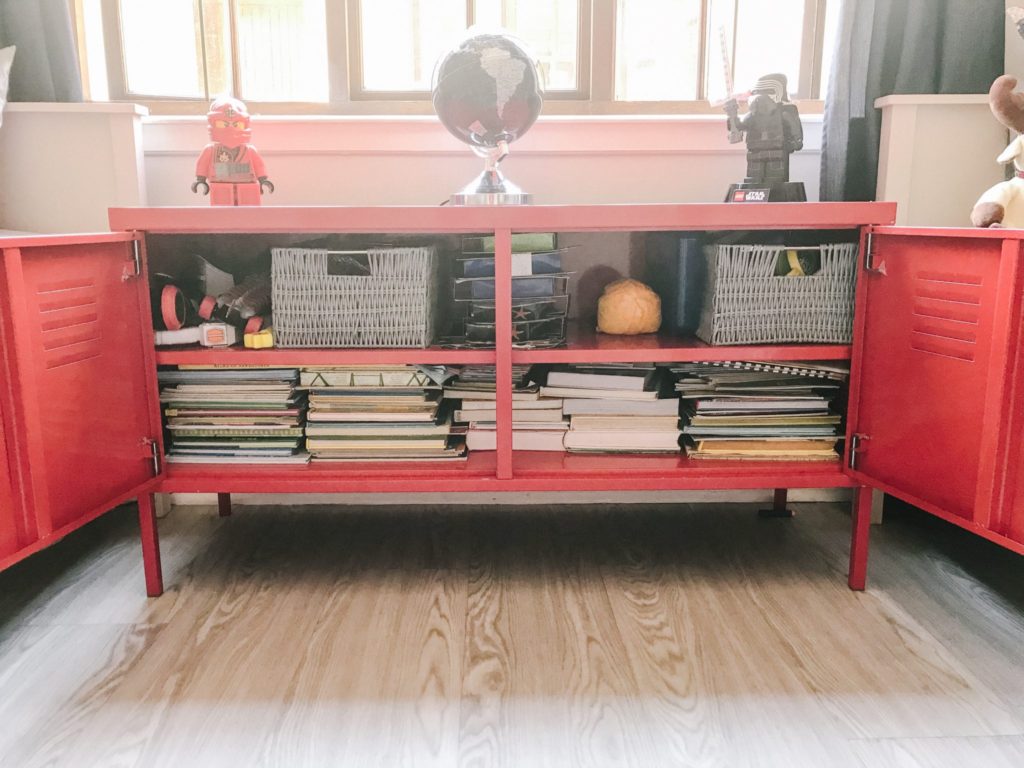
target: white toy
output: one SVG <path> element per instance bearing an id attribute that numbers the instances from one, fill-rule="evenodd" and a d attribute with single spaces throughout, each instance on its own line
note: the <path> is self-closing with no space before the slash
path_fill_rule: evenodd
<path id="1" fill-rule="evenodd" d="M 997 158 L 998 162 L 1005 163 L 1013 161 L 1015 170 L 1014 178 L 993 186 L 980 197 L 971 214 L 971 221 L 975 227 L 993 227 L 1024 228 L 1024 136 L 1017 136 Z M 989 93 L 989 103 L 993 113 L 1002 125 L 1019 133 L 1024 133 L 1024 94 L 1013 92 L 1018 80 L 1004 74 L 994 82 Z"/>

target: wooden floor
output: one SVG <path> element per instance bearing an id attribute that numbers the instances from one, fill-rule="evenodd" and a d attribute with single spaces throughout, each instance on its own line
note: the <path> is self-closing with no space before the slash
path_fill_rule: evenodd
<path id="1" fill-rule="evenodd" d="M 897 510 L 874 535 L 868 593 L 851 593 L 844 584 L 849 519 L 839 505 L 802 505 L 793 520 L 759 520 L 750 505 L 395 509 L 243 508 L 224 521 L 211 509 L 179 508 L 161 522 L 168 594 L 146 601 L 132 510 L 118 511 L 56 547 L 0 576 L 0 766 L 349 767 L 373 766 L 786 766 L 936 766 L 1018 768 L 1024 764 L 1024 559 L 921 515 Z"/>

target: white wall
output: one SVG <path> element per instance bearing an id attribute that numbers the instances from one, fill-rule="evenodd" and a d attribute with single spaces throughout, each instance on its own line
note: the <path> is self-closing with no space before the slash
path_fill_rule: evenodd
<path id="1" fill-rule="evenodd" d="M 897 224 L 913 226 L 971 226 L 970 214 L 979 196 L 991 186 L 1005 180 L 1005 166 L 995 161 L 1008 142 L 1007 130 L 992 116 L 986 95 L 897 95 L 884 97 L 875 102 L 883 115 L 879 168 L 876 196 L 880 200 L 895 201 L 897 205 Z"/>
<path id="2" fill-rule="evenodd" d="M 0 229 L 47 233 L 104 231 L 108 229 L 107 207 L 145 204 L 145 187 L 141 119 L 148 111 L 133 104 L 77 104 L 13 103 L 7 105 L 0 133 Z"/>
<path id="3" fill-rule="evenodd" d="M 721 202 L 730 183 L 742 180 L 745 170 L 744 146 L 727 144 L 723 118 L 715 116 L 659 117 L 543 117 L 513 149 L 503 167 L 508 176 L 543 203 Z M 432 117 L 370 118 L 346 117 L 265 117 L 254 119 L 253 142 L 259 148 L 278 191 L 265 202 L 288 205 L 317 204 L 438 204 L 480 172 L 482 163 Z M 143 125 L 148 202 L 152 205 L 204 204 L 189 191 L 196 158 L 207 140 L 205 123 L 199 118 L 151 117 Z M 817 199 L 821 116 L 806 116 L 806 149 L 793 158 L 793 177 L 806 183 L 809 199 Z"/>

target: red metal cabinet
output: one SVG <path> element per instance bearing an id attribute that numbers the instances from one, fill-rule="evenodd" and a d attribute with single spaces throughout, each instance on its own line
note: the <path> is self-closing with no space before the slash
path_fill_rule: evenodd
<path id="1" fill-rule="evenodd" d="M 1006 474 L 1009 413 L 1007 403 L 1019 323 L 1021 241 L 1014 235 L 974 230 L 937 230 L 921 231 L 881 228 L 870 235 L 858 291 L 857 328 L 849 424 L 849 463 L 856 478 L 1007 546 L 1004 501 L 1008 479 Z"/>
<path id="2" fill-rule="evenodd" d="M 15 413 L 10 421 L 19 434 L 17 449 L 11 449 L 10 464 L 23 479 L 22 497 L 25 516 L 32 522 L 38 540 L 28 546 L 36 550 L 153 485 L 157 476 L 153 445 L 159 432 L 154 406 L 156 396 L 148 320 L 148 289 L 132 237 L 127 234 L 29 238 L 3 242 L 3 280 L 7 351 L 7 388 Z"/>
<path id="3" fill-rule="evenodd" d="M 20 504 L 16 505 L 5 432 L 3 404 L 0 400 L 0 561 L 15 554 L 21 548 L 21 539 L 19 530 Z M 2 395 L 5 384 L 2 372 L 0 372 L 0 395 Z"/>

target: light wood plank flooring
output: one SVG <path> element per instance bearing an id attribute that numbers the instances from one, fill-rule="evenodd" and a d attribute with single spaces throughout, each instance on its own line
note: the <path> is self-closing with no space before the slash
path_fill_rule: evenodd
<path id="1" fill-rule="evenodd" d="M 227 520 L 209 508 L 177 508 L 161 524 L 168 594 L 157 600 L 145 599 L 133 509 L 118 510 L 52 549 L 0 576 L 0 766 L 288 767 L 321 766 L 714 766 L 1007 767 L 1024 765 L 1024 559 L 918 513 L 897 508 L 874 534 L 868 593 L 850 593 L 844 585 L 849 518 L 841 505 L 800 505 L 793 520 L 759 520 L 752 505 L 664 505 L 455 508 L 240 508 Z"/>

